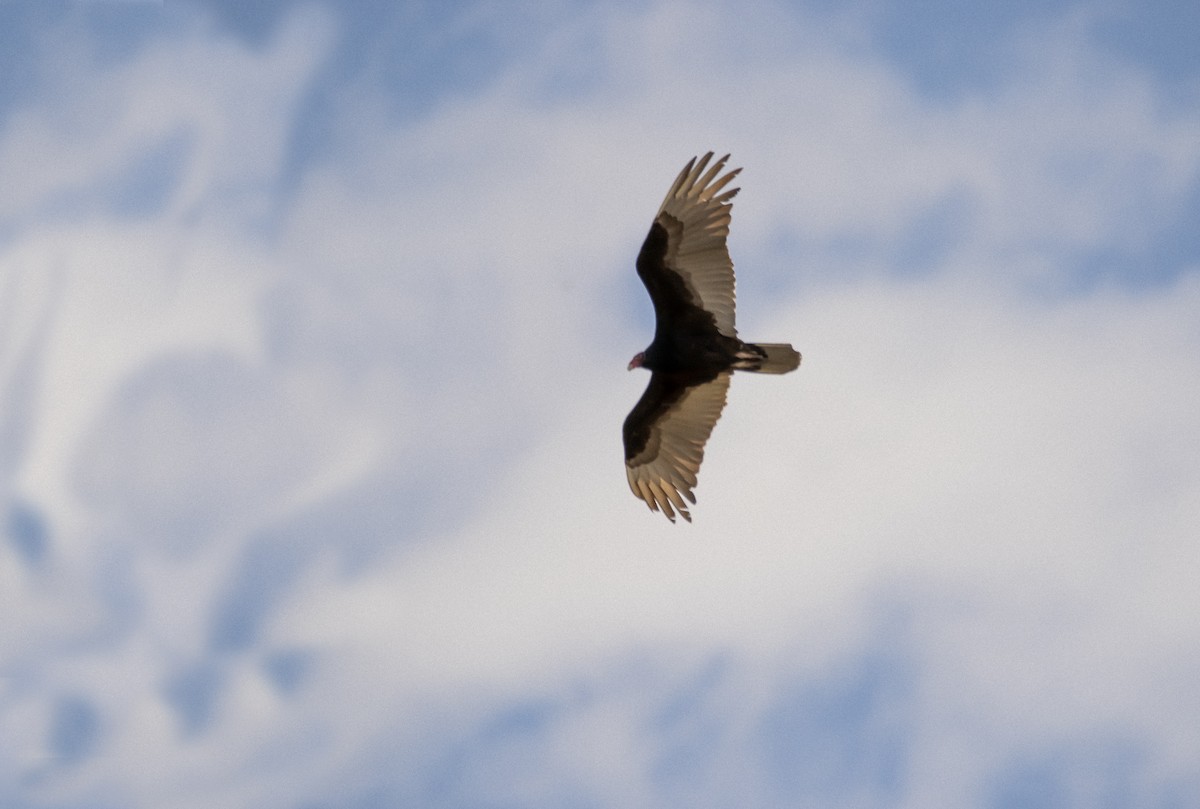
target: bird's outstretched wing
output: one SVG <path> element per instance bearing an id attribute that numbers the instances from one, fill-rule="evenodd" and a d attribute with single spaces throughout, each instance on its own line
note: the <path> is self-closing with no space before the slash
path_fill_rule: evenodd
<path id="1" fill-rule="evenodd" d="M 703 458 L 704 447 L 725 405 L 731 372 L 723 372 L 713 376 L 681 381 L 663 373 L 654 373 L 644 394 L 625 420 L 623 431 L 628 482 L 633 493 L 647 503 L 651 510 L 662 510 L 673 523 L 676 510 L 687 521 L 691 521 L 687 503 L 696 503 L 692 490 L 697 484 L 697 474 Z"/>
<path id="2" fill-rule="evenodd" d="M 731 218 L 731 200 L 740 189 L 722 190 L 742 169 L 735 169 L 717 178 L 728 159 L 728 154 L 708 168 L 713 153 L 709 152 L 697 162 L 694 157 L 681 171 L 664 199 L 638 256 L 637 270 L 652 299 L 660 326 L 673 322 L 693 308 L 699 308 L 711 314 L 715 328 L 725 336 L 736 337 L 735 316 L 735 279 L 733 266 L 726 244 Z"/>

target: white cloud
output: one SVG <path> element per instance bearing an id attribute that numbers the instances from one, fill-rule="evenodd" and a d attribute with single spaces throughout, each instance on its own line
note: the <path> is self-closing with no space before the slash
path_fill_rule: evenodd
<path id="1" fill-rule="evenodd" d="M 64 23 L 56 36 L 45 36 L 45 56 L 56 64 L 44 102 L 15 111 L 5 127 L 0 162 L 0 181 L 12 191 L 0 206 L 0 216 L 17 219 L 31 213 L 54 214 L 53 205 L 65 196 L 83 194 L 92 205 L 105 203 L 105 188 L 123 171 L 133 168 L 148 149 L 175 135 L 184 134 L 187 152 L 165 214 L 194 214 L 203 200 L 236 201 L 240 217 L 254 214 L 246 199 L 268 192 L 262 185 L 275 179 L 287 143 L 285 130 L 294 117 L 298 94 L 329 48 L 329 22 L 311 9 L 294 15 L 262 53 L 251 51 L 228 39 L 205 35 L 194 26 L 152 42 L 132 59 L 109 67 L 93 54 L 94 46 L 83 33 Z"/>
<path id="2" fill-rule="evenodd" d="M 666 3 L 631 11 L 594 9 L 476 95 L 449 98 L 423 119 L 394 122 L 369 87 L 353 86 L 336 106 L 335 148 L 282 205 L 273 199 L 295 110 L 331 39 L 321 16 L 298 13 L 260 53 L 195 28 L 87 81 L 97 105 L 28 108 L 0 137 L 0 174 L 27 189 L 0 214 L 23 223 L 0 257 L 13 325 L 0 349 L 2 401 L 23 402 L 21 363 L 38 359 L 37 401 L 10 488 L 51 516 L 52 563 L 40 572 L 0 553 L 0 650 L 19 676 L 3 684 L 0 736 L 21 752 L 0 769 L 0 795 L 27 791 L 42 802 L 285 806 L 372 787 L 429 800 L 430 767 L 444 766 L 456 779 L 427 803 L 501 794 L 532 805 L 576 793 L 622 806 L 719 803 L 736 793 L 767 805 L 779 794 L 764 750 L 797 734 L 872 733 L 871 746 L 901 735 L 902 805 L 978 805 L 1011 760 L 1097 739 L 1136 746 L 1154 784 L 1185 780 L 1198 751 L 1195 683 L 1200 607 L 1188 574 L 1200 561 L 1190 530 L 1200 519 L 1194 273 L 1152 290 L 1101 287 L 1069 299 L 1032 297 L 1024 286 L 1079 250 L 1145 242 L 1196 182 L 1197 121 L 1162 108 L 1151 84 L 1087 50 L 1030 45 L 1029 63 L 992 97 L 932 102 L 863 51 L 846 19 L 806 19 L 765 3 L 762 16 Z M 697 150 L 727 144 L 746 167 L 733 230 L 747 337 L 795 340 L 806 362 L 786 379 L 738 378 L 702 472 L 695 526 L 672 526 L 631 498 L 620 470 L 619 424 L 646 381 L 619 368 L 650 333 L 633 334 L 632 260 L 648 217 L 680 163 Z M 67 188 L 96 186 L 151 140 L 184 127 L 192 140 L 161 212 L 141 222 L 96 210 L 34 221 Z M 971 206 L 945 257 L 908 280 L 889 272 L 919 210 L 957 193 Z M 862 726 L 780 709 L 795 690 L 832 690 L 875 664 L 904 686 L 867 700 Z M 65 694 L 81 694 L 100 719 L 92 741 L 102 753 L 65 767 L 48 743 Z M 844 268 L 831 243 L 850 234 L 869 247 L 845 278 L 803 267 L 804 285 L 784 274 L 801 259 L 769 243 L 781 233 Z M 717 752 L 686 789 L 662 774 L 667 749 L 699 736 Z M 554 98 L 552 77 L 582 51 L 606 72 L 598 90 Z M 659 726 L 646 718 L 692 688 L 712 726 Z M 825 780 L 828 802 L 877 799 L 885 785 Z M 545 706 L 512 741 L 489 724 L 527 703 Z M 295 685 L 283 686 L 270 662 L 294 653 Z M 255 230 L 267 208 L 284 211 L 270 237 Z M 35 139 L 50 169 L 17 159 Z M 86 125 L 99 133 L 82 152 L 66 154 Z M 778 740 L 764 741 L 763 722 L 779 713 Z"/>

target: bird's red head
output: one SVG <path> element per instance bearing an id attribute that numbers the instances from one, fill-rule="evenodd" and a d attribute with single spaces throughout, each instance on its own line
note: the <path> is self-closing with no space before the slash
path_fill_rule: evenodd
<path id="1" fill-rule="evenodd" d="M 645 352 L 638 352 L 630 361 L 627 367 L 627 370 L 631 370 L 638 367 L 642 367 L 644 364 L 645 356 Z"/>

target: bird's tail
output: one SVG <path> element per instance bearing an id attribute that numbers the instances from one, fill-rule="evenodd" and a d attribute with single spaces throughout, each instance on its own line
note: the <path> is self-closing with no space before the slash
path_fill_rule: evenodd
<path id="1" fill-rule="evenodd" d="M 789 344 L 745 344 L 738 353 L 734 367 L 738 369 L 771 374 L 784 374 L 796 369 L 801 364 L 801 355 Z"/>

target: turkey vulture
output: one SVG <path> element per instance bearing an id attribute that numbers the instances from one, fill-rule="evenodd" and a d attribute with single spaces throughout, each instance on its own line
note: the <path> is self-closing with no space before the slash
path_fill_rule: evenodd
<path id="1" fill-rule="evenodd" d="M 691 159 L 672 184 L 642 246 L 635 266 L 652 300 L 656 318 L 655 338 L 646 350 L 635 355 L 627 368 L 644 367 L 653 372 L 647 389 L 624 422 L 623 432 L 627 477 L 631 490 L 654 511 L 661 509 L 673 523 L 676 511 L 690 522 L 687 502 L 696 503 L 693 492 L 705 445 L 724 406 L 733 370 L 783 374 L 798 368 L 802 356 L 788 344 L 746 344 L 737 337 L 735 325 L 735 277 L 726 243 L 731 217 L 731 201 L 740 189 L 722 190 L 742 169 L 732 170 L 717 179 L 730 155 L 705 170 L 714 153 L 710 152 L 698 161 Z"/>

